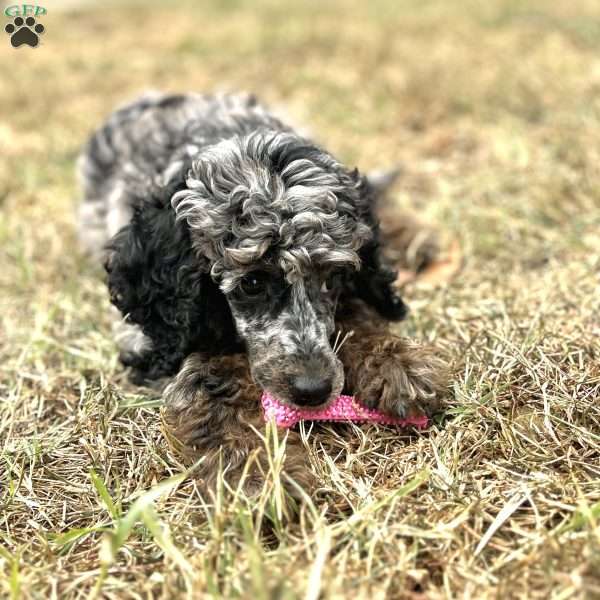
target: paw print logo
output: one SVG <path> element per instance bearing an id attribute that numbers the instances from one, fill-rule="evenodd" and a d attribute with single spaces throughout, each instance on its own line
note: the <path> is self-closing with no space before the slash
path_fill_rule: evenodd
<path id="1" fill-rule="evenodd" d="M 45 30 L 44 26 L 36 21 L 34 17 L 30 16 L 25 19 L 17 15 L 12 22 L 5 26 L 5 31 L 10 37 L 11 45 L 16 48 L 24 44 L 35 48 L 39 43 L 39 35 L 43 34 Z"/>

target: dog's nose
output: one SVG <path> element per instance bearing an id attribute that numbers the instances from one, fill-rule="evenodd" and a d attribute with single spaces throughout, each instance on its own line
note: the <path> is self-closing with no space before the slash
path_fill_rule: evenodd
<path id="1" fill-rule="evenodd" d="M 316 406 L 322 404 L 328 399 L 332 389 L 332 383 L 330 379 L 326 379 L 302 375 L 295 378 L 292 382 L 292 390 L 295 403 L 300 406 Z"/>

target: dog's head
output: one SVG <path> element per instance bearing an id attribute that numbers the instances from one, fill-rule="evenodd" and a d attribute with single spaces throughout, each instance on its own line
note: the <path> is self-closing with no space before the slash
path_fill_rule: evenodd
<path id="1" fill-rule="evenodd" d="M 194 252 L 210 265 L 210 273 L 227 300 L 239 335 L 246 344 L 253 376 L 260 386 L 283 401 L 297 405 L 322 406 L 338 395 L 343 387 L 343 368 L 332 347 L 335 336 L 335 311 L 340 296 L 361 269 L 361 250 L 373 242 L 374 229 L 363 177 L 345 169 L 327 153 L 293 134 L 269 132 L 257 133 L 224 141 L 203 151 L 194 161 L 186 181 L 186 188 L 174 195 L 172 202 L 178 219 L 187 223 Z"/>
<path id="2" fill-rule="evenodd" d="M 240 342 L 245 346 L 254 378 L 259 385 L 284 402 L 299 405 L 323 406 L 342 391 L 344 370 L 333 349 L 337 334 L 335 330 L 335 313 L 340 297 L 361 298 L 389 319 L 402 318 L 406 309 L 390 285 L 395 276 L 381 264 L 378 249 L 378 227 L 373 213 L 374 187 L 355 171 L 349 171 L 321 149 L 293 134 L 264 131 L 223 141 L 202 151 L 182 173 L 173 174 L 168 184 L 133 201 L 136 208 L 132 221 L 112 241 L 107 266 L 112 300 L 129 321 L 139 324 L 152 343 L 149 377 L 172 374 L 186 355 L 195 350 L 211 354 L 235 351 Z"/>

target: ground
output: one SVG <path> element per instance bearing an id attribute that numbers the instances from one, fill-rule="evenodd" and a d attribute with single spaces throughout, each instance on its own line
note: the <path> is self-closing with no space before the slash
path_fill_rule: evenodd
<path id="1" fill-rule="evenodd" d="M 109 4 L 49 1 L 40 47 L 12 49 L 7 36 L 1 41 L 0 100 L 0 596 L 18 598 L 350 598 L 600 598 L 600 294 L 598 276 L 600 261 L 600 7 L 592 0 L 462 2 L 394 0 L 277 3 L 273 0 L 229 2 Z M 74 224 L 78 194 L 73 167 L 82 142 L 112 108 L 148 88 L 172 90 L 250 89 L 303 124 L 347 164 L 367 169 L 401 164 L 404 174 L 391 193 L 397 205 L 440 229 L 445 249 L 459 242 L 463 259 L 461 272 L 450 281 L 409 283 L 404 292 L 413 312 L 398 329 L 405 336 L 435 343 L 453 362 L 446 408 L 427 431 L 402 433 L 373 426 L 324 427 L 306 434 L 307 460 L 324 485 L 297 522 L 287 522 L 281 509 L 276 441 L 273 470 L 260 501 L 203 499 L 161 431 L 160 398 L 126 383 L 110 333 L 107 296 L 100 271 L 79 255 Z"/>

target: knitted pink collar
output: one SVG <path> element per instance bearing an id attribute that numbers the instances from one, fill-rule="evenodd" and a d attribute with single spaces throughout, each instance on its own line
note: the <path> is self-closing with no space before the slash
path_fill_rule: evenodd
<path id="1" fill-rule="evenodd" d="M 278 426 L 288 428 L 303 420 L 320 421 L 336 421 L 369 422 L 392 425 L 403 426 L 411 425 L 422 428 L 427 426 L 428 420 L 426 416 L 402 418 L 386 415 L 376 410 L 365 407 L 351 396 L 341 395 L 330 405 L 325 409 L 300 409 L 283 404 L 265 392 L 261 400 L 266 420 L 273 418 Z"/>

